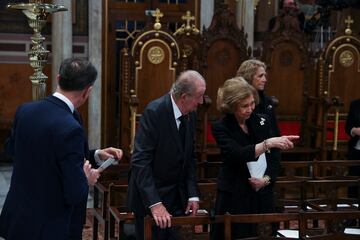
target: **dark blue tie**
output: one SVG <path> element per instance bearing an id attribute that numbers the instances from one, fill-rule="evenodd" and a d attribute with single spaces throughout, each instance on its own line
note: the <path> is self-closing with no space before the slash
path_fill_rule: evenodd
<path id="1" fill-rule="evenodd" d="M 185 146 L 185 138 L 186 134 L 187 122 L 188 117 L 187 115 L 183 115 L 178 118 L 180 121 L 179 129 L 179 133 L 180 141 L 183 147 Z"/>
<path id="2" fill-rule="evenodd" d="M 82 125 L 82 119 L 80 113 L 76 110 L 74 110 L 73 115 L 76 120 Z"/>

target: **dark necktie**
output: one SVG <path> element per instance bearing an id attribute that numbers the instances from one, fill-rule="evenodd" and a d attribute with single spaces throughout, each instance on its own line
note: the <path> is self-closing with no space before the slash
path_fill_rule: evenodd
<path id="1" fill-rule="evenodd" d="M 188 119 L 186 115 L 183 115 L 178 118 L 180 121 L 179 129 L 179 133 L 180 141 L 183 147 L 185 146 L 185 139 L 187 124 L 187 119 Z"/>
<path id="2" fill-rule="evenodd" d="M 73 115 L 76 120 L 82 125 L 82 120 L 81 116 L 77 110 L 74 110 Z"/>

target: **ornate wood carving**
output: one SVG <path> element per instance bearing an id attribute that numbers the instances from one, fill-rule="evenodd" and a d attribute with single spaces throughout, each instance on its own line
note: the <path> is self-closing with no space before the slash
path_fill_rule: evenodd
<path id="1" fill-rule="evenodd" d="M 272 32 L 268 34 L 263 43 L 263 52 L 262 59 L 268 67 L 267 71 L 268 75 L 268 83 L 266 87 L 266 91 L 267 95 L 274 95 L 279 101 L 279 105 L 277 108 L 277 115 L 279 120 L 280 130 L 282 122 L 297 122 L 300 126 L 301 141 L 303 145 L 309 146 L 309 137 L 307 133 L 308 118 L 307 115 L 311 115 L 308 96 L 313 96 L 315 87 L 311 80 L 312 72 L 310 53 L 308 49 L 308 40 L 304 34 L 290 28 L 283 31 Z M 295 132 L 292 134 L 299 134 Z"/>
<path id="2" fill-rule="evenodd" d="M 201 68 L 200 64 L 201 60 L 201 51 L 203 43 L 203 38 L 199 31 L 196 27 L 191 21 L 195 21 L 195 18 L 192 16 L 190 10 L 185 13 L 187 14 L 182 16 L 182 20 L 186 21 L 174 34 L 178 43 L 180 51 L 180 56 L 178 68 L 178 72 L 181 72 L 187 69 L 192 69 L 201 72 Z"/>
<path id="3" fill-rule="evenodd" d="M 121 127 L 119 136 L 121 136 L 120 141 L 126 155 L 130 156 L 132 152 L 133 142 L 135 135 L 135 131 L 139 117 L 147 104 L 151 101 L 159 97 L 168 92 L 172 84 L 175 80 L 178 61 L 180 54 L 179 46 L 169 29 L 161 24 L 162 14 L 158 8 L 154 14 L 155 22 L 149 24 L 138 34 L 133 43 L 131 49 L 123 49 L 121 60 L 122 97 L 121 104 Z"/>
<path id="4" fill-rule="evenodd" d="M 340 31 L 326 46 L 320 55 L 318 67 L 319 69 L 318 78 L 319 78 L 317 95 L 320 100 L 318 114 L 318 126 L 321 130 L 317 137 L 317 144 L 322 150 L 322 159 L 327 159 L 333 157 L 343 157 L 347 150 L 346 146 L 347 140 L 338 138 L 339 132 L 344 130 L 339 128 L 340 121 L 345 121 L 350 104 L 352 100 L 359 98 L 358 89 L 360 89 L 360 82 L 357 80 L 360 79 L 360 39 L 352 34 L 350 26 L 353 22 L 350 16 L 345 21 L 347 26 L 344 32 Z M 329 127 L 329 122 L 335 122 L 334 126 L 330 128 L 334 135 L 334 139 L 328 139 Z M 332 156 L 328 156 L 328 150 L 331 150 Z"/>
<path id="5" fill-rule="evenodd" d="M 236 23 L 236 19 L 234 13 L 230 11 L 227 5 L 223 3 L 221 3 L 214 13 L 214 14 L 211 24 L 208 29 L 203 29 L 204 45 L 202 55 L 203 58 L 202 63 L 203 74 L 207 81 L 207 94 L 213 102 L 216 101 L 217 91 L 221 84 L 228 79 L 234 77 L 238 68 L 243 61 L 249 58 L 247 50 L 247 37 L 244 33 L 244 29 L 239 29 Z M 210 116 L 216 116 L 220 114 L 216 111 L 216 106 L 212 105 L 209 110 Z"/>

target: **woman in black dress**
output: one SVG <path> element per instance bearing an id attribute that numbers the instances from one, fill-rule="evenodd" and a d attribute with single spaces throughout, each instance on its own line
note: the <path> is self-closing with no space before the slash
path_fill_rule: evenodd
<path id="1" fill-rule="evenodd" d="M 277 152 L 281 149 L 288 149 L 294 146 L 292 141 L 299 138 L 298 136 L 287 136 L 275 137 L 271 134 L 269 116 L 254 113 L 255 106 L 258 101 L 257 91 L 241 77 L 237 77 L 232 79 L 226 80 L 224 84 L 218 91 L 217 108 L 224 114 L 223 118 L 213 123 L 212 127 L 212 131 L 218 145 L 221 150 L 221 156 L 223 163 L 218 176 L 218 188 L 215 211 L 218 216 L 227 213 L 233 214 L 266 213 L 274 212 L 273 199 L 273 186 L 278 174 L 280 164 Z M 238 224 L 233 226 L 232 231 L 233 238 L 245 237 L 254 235 L 254 226 L 247 224 Z M 213 239 L 223 239 L 223 230 L 221 226 L 217 225 L 213 234 Z"/>

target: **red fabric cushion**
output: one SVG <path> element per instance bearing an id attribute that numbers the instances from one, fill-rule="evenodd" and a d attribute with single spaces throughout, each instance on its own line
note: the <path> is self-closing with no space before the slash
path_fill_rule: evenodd
<path id="1" fill-rule="evenodd" d="M 281 136 L 282 135 L 301 135 L 301 125 L 299 121 L 279 121 L 278 124 Z"/>
<path id="2" fill-rule="evenodd" d="M 212 133 L 211 126 L 211 122 L 208 122 L 207 127 L 207 143 L 214 143 L 215 145 L 216 141 Z"/>
<path id="3" fill-rule="evenodd" d="M 345 131 L 345 125 L 346 121 L 344 120 L 339 120 L 338 133 L 338 140 L 342 141 L 346 141 L 349 140 L 349 137 Z M 327 128 L 332 130 L 328 131 L 327 132 L 326 139 L 329 140 L 333 140 L 334 136 L 334 133 L 332 129 L 334 128 L 334 121 L 328 121 L 327 124 Z"/>

